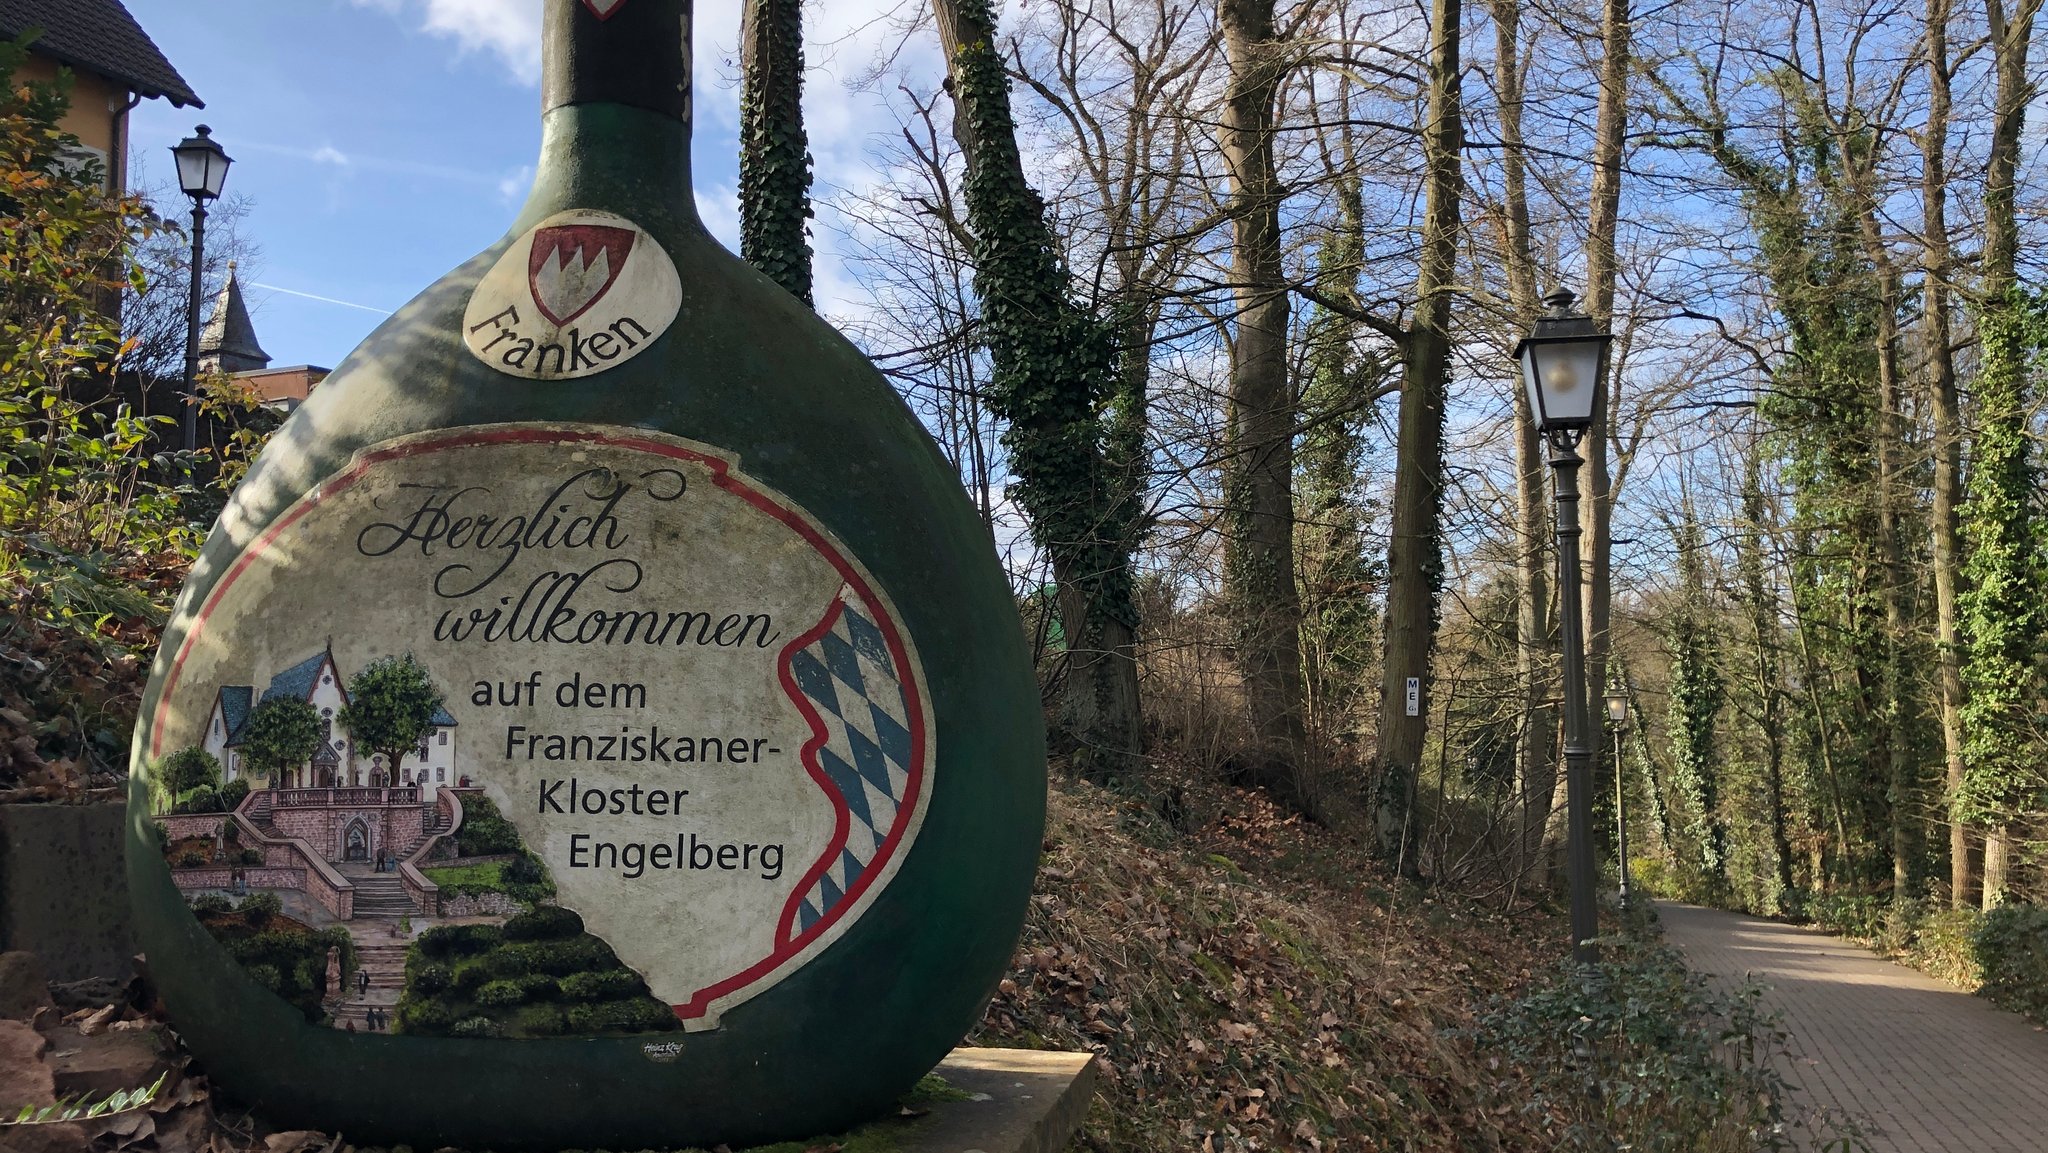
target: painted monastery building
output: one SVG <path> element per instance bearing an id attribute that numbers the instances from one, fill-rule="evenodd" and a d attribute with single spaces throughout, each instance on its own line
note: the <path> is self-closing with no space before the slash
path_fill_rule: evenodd
<path id="1" fill-rule="evenodd" d="M 433 718 L 433 729 L 415 752 L 403 758 L 394 780 L 382 754 L 357 746 L 338 718 L 348 702 L 346 678 L 336 664 L 331 647 L 274 675 L 260 693 L 251 685 L 227 685 L 218 689 L 201 746 L 222 765 L 223 781 L 247 777 L 252 788 L 418 787 L 420 801 L 432 805 L 440 788 L 467 784 L 465 776 L 456 772 L 457 722 L 444 706 Z M 270 781 L 247 770 L 240 749 L 247 720 L 259 705 L 284 697 L 306 701 L 318 711 L 326 731 L 311 759 Z"/>

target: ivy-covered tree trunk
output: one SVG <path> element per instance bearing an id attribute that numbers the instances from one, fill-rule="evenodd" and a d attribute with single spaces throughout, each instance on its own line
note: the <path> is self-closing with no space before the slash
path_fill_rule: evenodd
<path id="1" fill-rule="evenodd" d="M 1130 551 L 1140 526 L 1138 500 L 1105 453 L 1117 433 L 1103 421 L 1119 385 L 1116 326 L 1076 303 L 1040 198 L 1024 177 L 1005 73 L 996 49 L 994 19 L 988 0 L 937 0 L 934 6 L 955 106 L 954 131 L 966 160 L 965 200 L 975 259 L 974 283 L 981 307 L 980 336 L 991 356 L 988 404 L 1008 426 L 1002 438 L 1017 480 L 1010 489 L 1053 567 L 1069 659 L 1057 735 L 1083 774 L 1104 784 L 1127 780 L 1137 772 L 1141 741 Z"/>
<path id="2" fill-rule="evenodd" d="M 739 179 L 741 222 L 741 256 L 807 305 L 812 305 L 812 251 L 806 235 L 811 206 L 812 162 L 804 126 L 801 105 L 804 66 L 801 0 L 745 0 L 740 37 L 742 74 Z"/>
<path id="3" fill-rule="evenodd" d="M 1924 57 L 1928 91 L 1927 122 L 1921 133 L 1921 174 L 1924 299 L 1922 313 L 1928 406 L 1932 414 L 1933 466 L 1930 534 L 1935 602 L 1938 709 L 1943 740 L 1949 840 L 1950 900 L 1954 908 L 1968 907 L 1972 878 L 1968 823 L 1957 815 L 1953 802 L 1965 779 L 1962 661 L 1957 602 L 1960 581 L 1959 506 L 1962 496 L 1962 427 L 1951 321 L 1953 260 L 1948 236 L 1947 205 L 1947 139 L 1952 106 L 1948 31 L 1952 0 L 1926 0 Z"/>
<path id="4" fill-rule="evenodd" d="M 1422 134 L 1425 162 L 1425 204 L 1414 318 L 1403 343 L 1403 385 L 1400 403 L 1388 562 L 1385 653 L 1379 717 L 1378 762 L 1381 775 L 1376 816 L 1380 851 L 1389 859 L 1413 864 L 1413 801 L 1430 710 L 1430 662 L 1436 639 L 1441 579 L 1444 425 L 1452 343 L 1450 327 L 1460 226 L 1459 198 L 1462 190 L 1461 0 L 1432 0 L 1428 111 Z M 1419 708 L 1408 714 L 1406 680 L 1420 679 Z"/>
<path id="5" fill-rule="evenodd" d="M 1987 910 L 2005 900 L 2006 822 L 2038 790 L 2040 745 L 2034 735 L 2044 686 L 2037 659 L 2047 618 L 2041 601 L 2048 588 L 2043 572 L 2038 519 L 2033 508 L 2038 479 L 2028 427 L 2029 408 L 2028 363 L 2041 346 L 2044 317 L 2017 289 L 2008 287 L 2004 297 L 1987 303 L 1979 316 L 1980 369 L 1976 385 L 1978 428 L 1968 494 L 1962 511 L 1963 535 L 1970 548 L 1964 571 L 1967 588 L 1959 600 L 1968 655 L 1962 672 L 1968 697 L 1964 709 L 1966 774 L 1954 803 L 1960 816 L 1987 829 L 1982 902 Z"/>
<path id="6" fill-rule="evenodd" d="M 1299 635 L 1301 613 L 1294 571 L 1292 475 L 1295 404 L 1288 361 L 1289 286 L 1283 269 L 1280 206 L 1284 197 L 1274 158 L 1275 119 L 1284 63 L 1275 34 L 1273 0 L 1219 0 L 1218 13 L 1229 72 L 1223 99 L 1220 148 L 1232 190 L 1232 275 L 1236 288 L 1228 404 L 1228 456 L 1223 472 L 1225 594 L 1237 635 L 1238 654 L 1256 747 L 1244 775 L 1292 806 L 1311 810 L 1314 800 L 1306 774 Z"/>
<path id="7" fill-rule="evenodd" d="M 1964 570 L 1969 589 L 1960 608 L 1965 618 L 1965 778 L 1955 801 L 1966 817 L 1987 827 L 1981 904 L 1988 909 L 2004 901 L 2008 848 L 2004 819 L 2023 784 L 2022 774 L 2032 751 L 2025 746 L 2023 711 L 2037 704 L 2040 689 L 2034 663 L 2043 624 L 2036 603 L 2042 587 L 2037 526 L 2029 504 L 2034 476 L 2027 427 L 2027 369 L 2039 324 L 2038 314 L 2018 287 L 2016 184 L 2026 107 L 2036 93 L 2028 69 L 2032 27 L 2042 0 L 2019 0 L 2009 11 L 2004 0 L 1984 0 L 1994 80 L 1993 119 L 1984 190 L 1985 230 L 1979 298 L 1980 373 L 1978 382 L 1979 434 L 1962 520 L 1972 551 Z"/>
<path id="8" fill-rule="evenodd" d="M 1757 701 L 1754 720 L 1764 747 L 1763 781 L 1776 889 L 1772 909 L 1781 912 L 1784 893 L 1794 885 L 1784 768 L 1785 763 L 1783 644 L 1777 613 L 1778 606 L 1763 549 L 1767 506 L 1762 483 L 1762 447 L 1753 441 L 1745 447 L 1743 483 L 1740 496 L 1742 520 L 1735 539 L 1739 582 L 1751 636 L 1751 669 Z"/>
<path id="9" fill-rule="evenodd" d="M 1686 830 L 1695 869 L 1707 894 L 1721 894 L 1727 883 L 1727 837 L 1719 806 L 1720 779 L 1716 727 L 1725 692 L 1708 593 L 1704 533 L 1690 505 L 1674 532 L 1681 584 L 1678 608 L 1672 621 L 1668 641 L 1671 656 L 1670 735 L 1675 765 L 1675 782 L 1685 809 Z"/>
<path id="10" fill-rule="evenodd" d="M 1306 425 L 1297 457 L 1297 549 L 1303 607 L 1302 640 L 1306 716 L 1317 739 L 1344 748 L 1356 747 L 1364 733 L 1363 709 L 1370 696 L 1369 673 L 1379 632 L 1373 603 L 1379 582 L 1378 566 L 1366 556 L 1367 515 L 1361 490 L 1362 428 L 1371 415 L 1366 402 L 1385 371 L 1379 360 L 1360 357 L 1353 348 L 1357 323 L 1336 311 L 1318 309 L 1304 334 L 1307 367 L 1300 405 Z M 1318 254 L 1317 288 L 1326 299 L 1355 300 L 1362 260 L 1363 204 L 1358 181 L 1346 178 L 1335 191 L 1338 211 Z"/>

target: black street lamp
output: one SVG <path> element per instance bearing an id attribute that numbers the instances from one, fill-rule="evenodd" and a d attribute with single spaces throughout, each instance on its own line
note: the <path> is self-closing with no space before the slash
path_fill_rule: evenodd
<path id="1" fill-rule="evenodd" d="M 206 204 L 220 196 L 232 160 L 211 136 L 209 126 L 199 124 L 195 134 L 172 148 L 180 186 L 193 203 L 193 221 L 184 380 L 185 408 L 183 426 L 183 448 L 188 452 L 196 450 L 198 398 L 196 388 L 198 369 Z"/>
<path id="2" fill-rule="evenodd" d="M 1591 733 L 1584 665 L 1584 632 L 1580 587 L 1578 472 L 1583 462 L 1576 449 L 1590 426 L 1603 355 L 1611 338 L 1586 315 L 1572 311 L 1576 295 L 1561 288 L 1544 297 L 1548 310 L 1515 349 L 1536 424 L 1549 442 L 1554 473 L 1561 632 L 1567 798 L 1567 870 L 1574 960 L 1589 964 L 1597 960 L 1598 915 L 1591 834 Z"/>
<path id="3" fill-rule="evenodd" d="M 1624 911 L 1628 910 L 1630 895 L 1628 843 L 1627 836 L 1622 751 L 1622 735 L 1628 720 L 1629 700 L 1624 687 L 1618 686 L 1610 689 L 1605 701 L 1614 736 L 1615 805 L 1619 878 L 1618 905 Z"/>

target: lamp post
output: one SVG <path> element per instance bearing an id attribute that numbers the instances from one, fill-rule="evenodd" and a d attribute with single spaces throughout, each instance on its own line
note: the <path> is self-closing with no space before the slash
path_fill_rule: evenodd
<path id="1" fill-rule="evenodd" d="M 183 383 L 185 406 L 183 425 L 183 448 L 188 452 L 196 450 L 198 398 L 196 391 L 198 369 L 206 204 L 219 197 L 232 160 L 211 136 L 209 126 L 199 124 L 195 134 L 172 147 L 181 190 L 193 200 L 191 254 L 186 347 Z"/>
<path id="2" fill-rule="evenodd" d="M 1550 463 L 1554 473 L 1564 709 L 1564 750 L 1567 792 L 1567 872 L 1574 961 L 1587 965 L 1597 960 L 1598 917 L 1591 832 L 1591 731 L 1585 678 L 1579 542 L 1581 535 L 1577 476 L 1583 461 L 1576 450 L 1590 426 L 1603 355 L 1611 337 L 1585 315 L 1572 310 L 1576 295 L 1561 288 L 1544 297 L 1547 310 L 1515 349 L 1532 412 L 1551 449 Z"/>
<path id="3" fill-rule="evenodd" d="M 1615 810 L 1616 816 L 1619 887 L 1618 892 L 1618 905 L 1624 912 L 1628 909 L 1630 893 L 1628 843 L 1627 836 L 1622 753 L 1622 734 L 1628 720 L 1629 700 L 1624 689 L 1617 687 L 1610 690 L 1606 700 L 1607 710 L 1614 734 Z"/>

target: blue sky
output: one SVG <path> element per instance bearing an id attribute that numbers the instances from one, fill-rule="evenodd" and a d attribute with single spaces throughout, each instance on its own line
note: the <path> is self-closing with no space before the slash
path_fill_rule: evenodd
<path id="1" fill-rule="evenodd" d="M 205 110 L 175 108 L 162 99 L 143 102 L 132 115 L 132 183 L 139 189 L 170 182 L 169 147 L 203 121 L 234 158 L 228 189 L 254 199 L 242 230 L 261 251 L 253 275 L 243 274 L 260 340 L 277 364 L 336 364 L 387 312 L 501 235 L 525 193 L 538 143 L 538 0 L 126 0 L 128 8 L 205 101 Z M 886 130 L 879 97 L 847 87 L 883 42 L 896 42 L 875 16 L 896 6 L 888 0 L 835 0 L 813 10 L 807 104 L 821 194 L 871 180 L 865 153 L 872 131 Z M 738 0 L 699 0 L 697 20 L 696 191 L 706 222 L 729 245 L 736 245 L 736 90 L 732 81 Z M 819 229 L 821 305 L 845 298 L 828 229 Z M 185 212 L 181 195 L 162 208 Z"/>

